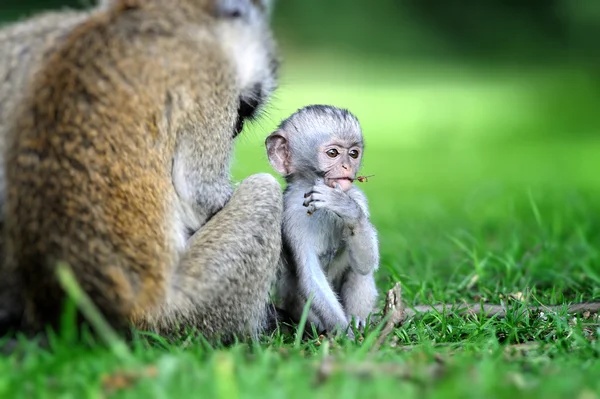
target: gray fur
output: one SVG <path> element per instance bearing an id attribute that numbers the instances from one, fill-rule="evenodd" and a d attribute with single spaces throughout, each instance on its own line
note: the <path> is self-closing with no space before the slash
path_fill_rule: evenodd
<path id="1" fill-rule="evenodd" d="M 362 150 L 362 134 L 358 119 L 347 111 L 328 106 L 310 106 L 302 109 L 281 123 L 278 129 L 266 140 L 269 149 L 273 138 L 285 137 L 292 173 L 285 175 L 288 184 L 284 194 L 284 214 L 282 228 L 284 247 L 284 265 L 278 283 L 277 290 L 282 302 L 282 307 L 298 321 L 309 296 L 313 296 L 308 320 L 316 325 L 318 329 L 329 331 L 346 328 L 353 316 L 358 327 L 363 327 L 374 306 L 378 295 L 374 280 L 374 272 L 378 269 L 379 259 L 377 232 L 370 222 L 367 199 L 361 190 L 353 185 L 347 192 L 327 186 L 322 179 L 322 173 L 316 160 L 316 153 L 318 146 L 335 137 L 359 143 Z M 270 158 L 277 170 L 280 162 L 274 158 L 275 152 L 270 151 Z M 307 215 L 307 209 L 314 212 L 311 216 Z M 311 194 L 305 199 L 306 192 Z"/>

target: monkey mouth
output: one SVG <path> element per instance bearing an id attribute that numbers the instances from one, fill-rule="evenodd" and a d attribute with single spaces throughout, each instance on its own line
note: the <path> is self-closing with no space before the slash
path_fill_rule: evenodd
<path id="1" fill-rule="evenodd" d="M 338 183 L 341 187 L 343 191 L 347 191 L 351 186 L 353 182 L 356 179 L 354 179 L 350 177 L 337 177 L 335 178 L 327 178 L 327 182 L 329 186 L 334 187 L 334 183 Z"/>
<path id="2" fill-rule="evenodd" d="M 244 126 L 244 119 L 242 116 L 238 115 L 235 126 L 233 134 L 233 138 L 237 137 L 242 131 Z"/>
<path id="3" fill-rule="evenodd" d="M 349 177 L 337 177 L 335 178 L 327 178 L 330 180 L 335 181 L 346 180 L 352 182 L 356 179 L 354 179 Z"/>
<path id="4" fill-rule="evenodd" d="M 245 121 L 252 120 L 256 118 L 262 105 L 266 101 L 262 93 L 262 85 L 258 83 L 252 88 L 252 91 L 246 95 L 240 97 L 238 107 L 236 124 L 234 129 L 233 138 L 237 137 L 243 129 Z"/>

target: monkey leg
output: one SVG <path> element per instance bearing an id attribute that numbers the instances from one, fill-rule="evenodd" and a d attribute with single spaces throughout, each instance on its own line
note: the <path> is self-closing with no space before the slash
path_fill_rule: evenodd
<path id="1" fill-rule="evenodd" d="M 281 265 L 280 274 L 277 279 L 277 292 L 281 308 L 289 315 L 289 322 L 296 324 L 300 322 L 307 300 L 301 293 L 298 278 L 295 273 L 288 269 L 288 265 Z M 312 307 L 308 310 L 306 326 L 305 325 L 306 332 L 312 331 L 311 324 L 314 324 L 319 333 L 323 328 L 323 324 L 319 317 L 313 312 Z"/>
<path id="2" fill-rule="evenodd" d="M 243 181 L 224 208 L 218 213 L 189 240 L 187 252 L 183 256 L 174 274 L 167 300 L 167 319 L 177 319 L 191 324 L 207 338 L 219 338 L 227 342 L 235 336 L 256 336 L 266 325 L 268 313 L 269 292 L 275 278 L 281 250 L 282 193 L 278 182 L 270 174 L 258 174 L 249 177 Z"/>
<path id="3" fill-rule="evenodd" d="M 363 328 L 365 327 L 366 320 L 371 312 L 373 312 L 376 302 L 378 294 L 372 272 L 366 275 L 359 274 L 350 269 L 347 273 L 346 278 L 341 288 L 341 297 L 343 305 L 349 318 L 354 317 L 355 319 L 356 327 Z"/>

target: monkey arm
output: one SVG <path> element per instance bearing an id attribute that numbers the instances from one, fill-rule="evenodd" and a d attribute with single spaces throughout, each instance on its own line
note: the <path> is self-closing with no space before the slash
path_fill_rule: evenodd
<path id="1" fill-rule="evenodd" d="M 362 191 L 355 187 L 344 193 L 338 184 L 334 189 L 326 185 L 319 180 L 306 197 L 303 204 L 311 213 L 319 209 L 326 209 L 341 218 L 344 224 L 343 237 L 348 245 L 351 264 L 352 269 L 363 275 L 377 269 L 379 262 L 378 239 L 376 230 L 369 220 L 369 213 L 367 200 Z"/>
<path id="2" fill-rule="evenodd" d="M 304 266 L 299 268 L 299 275 L 301 288 L 304 294 L 307 298 L 312 294 L 312 308 L 324 325 L 325 330 L 331 331 L 338 327 L 344 328 L 348 325 L 348 321 L 344 311 L 341 306 L 337 297 L 331 288 L 320 266 L 316 253 L 312 252 L 304 261 Z"/>
<path id="3" fill-rule="evenodd" d="M 344 232 L 344 238 L 347 244 L 351 267 L 354 271 L 362 275 L 366 275 L 372 272 L 378 268 L 379 262 L 378 237 L 375 229 L 366 216 L 363 214 L 356 222 L 346 225 Z"/>
<path id="4" fill-rule="evenodd" d="M 281 228 L 282 206 L 281 189 L 278 182 L 269 174 L 258 174 L 246 178 L 239 186 L 226 206 L 208 222 L 191 238 L 173 277 L 164 320 L 185 320 L 198 329 L 207 337 L 222 336 L 225 340 L 236 336 L 257 335 L 265 325 L 270 289 L 274 281 L 281 250 Z"/>
<path id="5" fill-rule="evenodd" d="M 365 275 L 377 269 L 380 261 L 379 250 L 378 235 L 376 230 L 369 219 L 369 211 L 366 197 L 363 192 L 357 189 L 353 189 L 348 192 L 348 196 L 353 200 L 360 210 L 356 218 L 347 218 L 345 228 L 343 234 L 348 246 L 349 255 L 352 269 L 361 275 Z"/>
<path id="6" fill-rule="evenodd" d="M 300 292 L 299 294 L 306 298 L 312 297 L 311 308 L 320 320 L 323 325 L 318 327 L 331 331 L 338 327 L 345 328 L 348 324 L 348 320 L 342 307 L 337 297 L 333 291 L 322 269 L 318 255 L 315 250 L 316 246 L 314 242 L 298 236 L 298 229 L 294 229 L 288 236 L 291 240 L 292 253 L 298 276 Z"/>
<path id="7" fill-rule="evenodd" d="M 378 294 L 376 285 L 373 277 L 373 273 L 362 275 L 349 269 L 341 287 L 340 293 L 344 306 L 349 317 L 354 317 L 357 328 L 364 328 L 366 325 L 366 321 L 369 315 L 373 310 L 375 306 Z"/>

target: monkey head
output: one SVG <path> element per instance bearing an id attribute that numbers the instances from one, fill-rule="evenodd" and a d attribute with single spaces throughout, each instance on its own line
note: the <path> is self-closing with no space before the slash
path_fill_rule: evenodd
<path id="1" fill-rule="evenodd" d="M 256 118 L 277 87 L 278 73 L 280 61 L 275 40 L 270 27 L 270 18 L 273 8 L 274 0 L 99 0 L 99 8 L 104 10 L 129 8 L 150 7 L 155 3 L 160 7 L 169 7 L 180 10 L 192 27 L 194 23 L 204 29 L 208 26 L 219 39 L 224 51 L 232 62 L 237 82 L 236 87 L 239 93 L 238 114 L 233 133 L 233 138 L 242 132 L 245 120 L 252 120 Z"/>
<path id="2" fill-rule="evenodd" d="M 214 32 L 219 38 L 224 50 L 233 61 L 239 94 L 238 115 L 233 134 L 234 138 L 242 131 L 245 121 L 255 119 L 277 87 L 278 73 L 280 62 L 275 41 L 270 28 L 270 18 L 275 0 L 152 0 L 166 6 L 180 9 L 192 23 L 196 23 L 206 26 L 207 23 L 215 27 Z M 148 5 L 151 0 L 99 0 L 99 8 L 105 10 L 111 9 L 136 8 L 143 4 Z"/>
<path id="3" fill-rule="evenodd" d="M 269 26 L 269 19 L 273 6 L 273 0 L 212 0 L 216 7 L 215 12 L 219 19 L 219 24 L 217 32 L 225 49 L 234 61 L 240 91 L 237 122 L 235 128 L 234 137 L 241 133 L 245 121 L 255 119 L 276 88 L 280 61 L 277 54 L 276 44 Z"/>
<path id="4" fill-rule="evenodd" d="M 333 187 L 337 184 L 346 192 L 351 186 L 361 165 L 362 154 L 364 147 L 361 128 L 358 119 L 347 110 L 325 105 L 310 105 L 299 110 L 281 123 L 276 131 L 269 135 L 265 141 L 269 162 L 277 172 L 289 180 L 305 179 L 312 182 L 317 178 L 324 178 L 326 184 Z"/>

